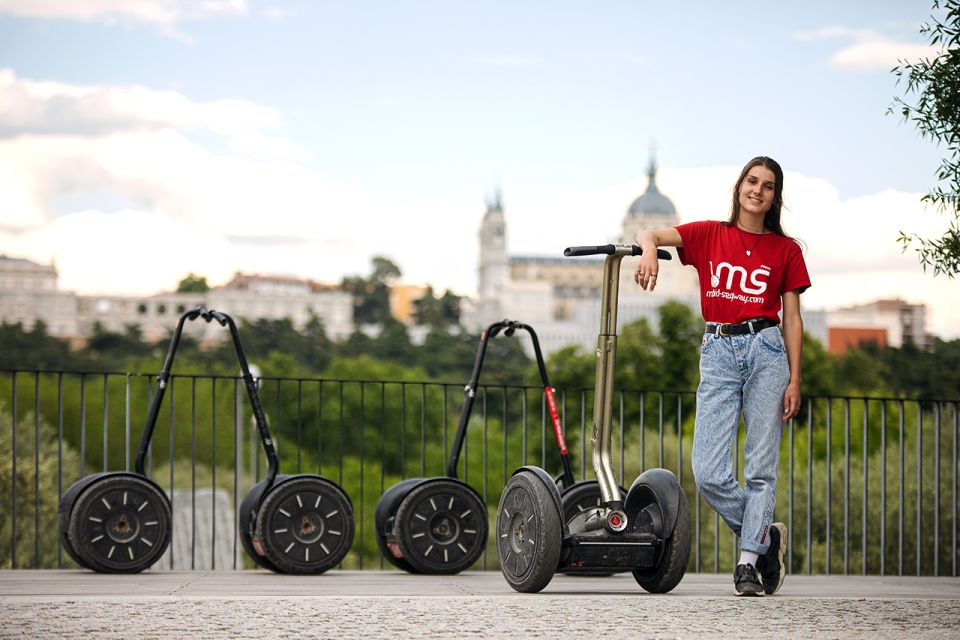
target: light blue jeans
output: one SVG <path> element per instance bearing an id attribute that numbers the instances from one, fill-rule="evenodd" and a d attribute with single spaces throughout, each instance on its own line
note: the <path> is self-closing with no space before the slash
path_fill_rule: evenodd
<path id="1" fill-rule="evenodd" d="M 762 554 L 767 551 L 770 538 L 768 530 L 773 519 L 782 428 L 783 397 L 790 378 L 790 372 L 783 339 L 778 327 L 770 327 L 755 334 L 728 336 L 705 335 L 702 342 L 700 364 L 700 382 L 697 393 L 697 408 L 692 456 L 692 467 L 698 489 L 706 501 L 741 539 L 741 550 Z M 745 487 L 741 487 L 734 474 L 732 448 L 742 412 L 746 430 L 744 461 Z"/>

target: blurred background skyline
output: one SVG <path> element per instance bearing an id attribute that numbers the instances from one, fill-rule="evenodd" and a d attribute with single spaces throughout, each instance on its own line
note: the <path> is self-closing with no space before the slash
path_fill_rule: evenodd
<path id="1" fill-rule="evenodd" d="M 889 71 L 901 59 L 918 59 L 929 51 L 918 28 L 930 15 L 929 1 L 772 4 L 692 2 L 679 7 L 638 3 L 305 2 L 122 0 L 0 0 L 0 254 L 57 263 L 62 288 L 83 293 L 145 294 L 172 289 L 190 271 L 220 285 L 236 271 L 294 275 L 332 283 L 349 274 L 367 273 L 372 255 L 387 256 L 401 268 L 404 280 L 472 296 L 476 290 L 477 234 L 487 199 L 502 190 L 510 253 L 559 256 L 565 246 L 613 241 L 630 202 L 646 189 L 648 164 L 655 147 L 658 186 L 676 205 L 681 221 L 724 218 L 729 210 L 732 184 L 745 161 L 758 154 L 775 157 L 785 168 L 785 229 L 805 242 L 813 286 L 803 297 L 807 308 L 831 308 L 891 297 L 928 305 L 930 331 L 947 339 L 960 336 L 955 282 L 924 273 L 913 253 L 900 254 L 899 230 L 933 234 L 947 222 L 919 202 L 934 183 L 940 151 L 887 109 L 904 90 Z"/>

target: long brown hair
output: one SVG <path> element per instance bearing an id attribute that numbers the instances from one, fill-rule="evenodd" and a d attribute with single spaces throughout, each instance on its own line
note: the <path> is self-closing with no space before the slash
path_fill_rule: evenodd
<path id="1" fill-rule="evenodd" d="M 750 160 L 743 168 L 733 190 L 732 207 L 730 217 L 726 224 L 732 226 L 737 224 L 740 212 L 739 191 L 750 169 L 756 166 L 762 166 L 772 172 L 775 176 L 774 197 L 771 205 L 764 218 L 764 228 L 782 236 L 789 237 L 783 230 L 781 222 L 781 212 L 783 204 L 783 171 L 779 163 L 767 156 L 759 156 Z"/>

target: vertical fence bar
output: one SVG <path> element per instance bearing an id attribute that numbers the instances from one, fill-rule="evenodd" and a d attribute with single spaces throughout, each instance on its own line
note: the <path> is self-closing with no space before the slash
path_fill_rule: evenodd
<path id="1" fill-rule="evenodd" d="M 793 569 L 793 556 L 794 534 L 793 518 L 794 512 L 794 419 L 792 418 L 788 422 L 789 436 L 789 461 L 788 465 L 789 473 L 788 500 L 788 539 L 787 548 L 788 552 L 787 565 L 787 573 L 792 573 Z"/>
<path id="2" fill-rule="evenodd" d="M 237 555 L 238 529 L 244 525 L 238 521 L 240 501 L 239 496 L 240 486 L 240 470 L 242 458 L 240 428 L 242 421 L 239 392 L 239 379 L 234 378 L 233 383 L 234 391 L 233 395 L 234 401 L 234 443 L 233 504 L 235 522 L 238 522 L 239 526 L 234 526 L 232 550 L 232 569 L 237 570 Z"/>
<path id="3" fill-rule="evenodd" d="M 85 391 L 86 379 L 85 374 L 81 373 L 80 376 L 80 468 L 79 473 L 82 478 L 85 474 L 86 438 L 86 395 Z"/>
<path id="4" fill-rule="evenodd" d="M 175 500 L 174 481 L 174 416 L 174 400 L 175 384 L 176 378 L 171 376 L 167 387 L 169 412 L 168 421 L 168 449 L 170 498 L 171 506 L 171 514 L 174 513 Z M 173 545 L 170 545 L 169 568 L 174 570 L 174 558 Z M 158 389 L 154 392 L 159 392 L 159 384 Z"/>
<path id="5" fill-rule="evenodd" d="M 953 551 L 950 563 L 950 573 L 955 579 L 957 576 L 957 413 L 960 413 L 960 403 L 954 402 L 953 405 L 953 465 L 951 468 L 953 471 L 953 485 L 950 489 L 953 493 L 953 535 L 950 547 Z"/>
<path id="6" fill-rule="evenodd" d="M 887 481 L 886 472 L 886 399 L 881 402 L 881 483 L 880 487 L 881 493 L 880 516 L 881 521 L 880 534 L 880 576 L 885 575 L 886 537 L 886 485 Z"/>
<path id="7" fill-rule="evenodd" d="M 297 473 L 302 474 L 302 380 L 298 380 L 297 383 Z"/>
<path id="8" fill-rule="evenodd" d="M 807 443 L 807 482 L 806 527 L 806 574 L 811 576 L 812 568 L 812 505 L 813 483 L 813 414 L 814 404 L 812 398 L 808 398 Z"/>
<path id="9" fill-rule="evenodd" d="M 216 495 L 217 491 L 216 480 L 216 425 L 216 409 L 217 405 L 216 398 L 216 383 L 217 379 L 214 376 L 211 380 L 211 484 L 212 491 L 211 496 L 211 569 L 216 569 Z"/>
<path id="10" fill-rule="evenodd" d="M 39 484 L 40 462 L 39 450 L 40 448 L 40 374 L 36 371 L 34 381 L 35 388 L 34 393 L 34 483 L 35 506 L 34 521 L 34 568 L 40 568 L 40 495 Z M 12 526 L 16 526 L 16 522 L 12 522 Z"/>
<path id="11" fill-rule="evenodd" d="M 843 575 L 849 575 L 849 508 L 850 486 L 850 399 L 846 398 L 844 402 L 844 503 L 843 554 Z"/>
<path id="12" fill-rule="evenodd" d="M 501 387 L 502 395 L 502 414 L 501 418 L 502 422 L 503 444 L 503 486 L 506 485 L 508 475 L 508 433 L 507 424 L 508 420 L 507 411 L 507 390 L 506 386 Z"/>
<path id="13" fill-rule="evenodd" d="M 399 444 L 400 452 L 400 476 L 401 480 L 406 479 L 405 470 L 405 438 L 407 414 L 406 398 L 407 388 L 407 383 L 401 383 L 400 387 L 401 395 L 400 401 L 401 405 L 400 410 L 400 440 Z"/>
<path id="14" fill-rule="evenodd" d="M 905 402 L 901 399 L 898 404 L 899 412 L 899 449 L 898 453 L 899 473 L 899 485 L 898 528 L 898 575 L 903 576 L 903 553 L 905 522 L 905 506 L 904 502 L 905 496 L 905 457 L 904 452 Z"/>
<path id="15" fill-rule="evenodd" d="M 196 540 L 196 463 L 197 455 L 196 384 L 197 380 L 195 376 L 191 376 L 191 570 L 195 570 Z"/>
<path id="16" fill-rule="evenodd" d="M 425 455 L 426 439 L 425 429 L 426 411 L 426 389 L 425 385 L 421 384 L 421 406 L 420 429 L 421 440 L 420 455 L 420 477 L 426 476 L 425 463 L 426 459 Z"/>
<path id="17" fill-rule="evenodd" d="M 339 432 L 339 448 L 338 471 L 338 484 L 343 487 L 343 467 L 345 430 L 344 415 L 344 398 L 343 381 L 339 381 L 338 388 L 339 398 L 338 396 L 339 405 L 338 410 Z"/>
<path id="18" fill-rule="evenodd" d="M 442 419 L 441 423 L 442 427 L 442 436 L 444 456 L 444 461 L 449 460 L 449 455 L 447 437 L 448 424 L 447 423 L 447 390 L 446 386 L 441 386 L 442 396 L 442 404 L 441 413 Z"/>
<path id="19" fill-rule="evenodd" d="M 624 469 L 624 416 L 625 412 L 624 401 L 624 393 L 621 389 L 619 393 L 619 440 L 620 444 L 619 449 L 620 456 L 619 469 L 619 481 L 621 485 L 624 485 L 625 470 Z"/>
<path id="20" fill-rule="evenodd" d="M 641 474 L 645 469 L 645 401 L 644 392 L 640 391 L 640 419 L 639 417 L 640 424 L 640 468 Z"/>
<path id="21" fill-rule="evenodd" d="M 527 414 L 524 410 L 520 426 L 521 430 L 520 441 L 521 442 L 520 449 L 523 453 L 521 457 L 525 466 L 527 463 Z M 507 388 L 503 386 L 503 421 L 507 422 Z M 546 465 L 541 465 L 541 467 Z"/>
<path id="22" fill-rule="evenodd" d="M 580 440 L 581 450 L 580 458 L 581 462 L 581 475 L 580 479 L 583 480 L 586 478 L 586 460 L 587 456 L 586 449 L 586 443 L 587 439 L 586 434 L 586 411 L 585 390 L 580 390 L 580 428 L 581 436 Z"/>
<path id="23" fill-rule="evenodd" d="M 489 504 L 488 499 L 488 427 L 487 398 L 486 389 L 481 387 L 481 401 L 483 429 L 483 495 L 485 504 Z M 485 571 L 487 568 L 487 552 L 485 547 L 482 556 L 482 566 Z"/>
<path id="24" fill-rule="evenodd" d="M 547 419 L 546 396 L 544 393 L 541 397 L 540 409 L 541 415 L 541 444 L 540 448 L 541 452 L 541 468 L 545 468 L 545 445 L 546 439 Z M 561 421 L 564 426 L 565 434 L 568 432 L 568 426 L 565 414 L 564 414 Z M 560 392 L 565 394 L 565 391 Z"/>
<path id="25" fill-rule="evenodd" d="M 522 403 L 522 427 L 523 425 L 522 433 L 522 460 L 521 464 L 525 466 L 527 465 L 527 452 L 528 442 L 527 431 L 528 413 L 527 390 L 523 388 L 521 401 Z"/>
<path id="26" fill-rule="evenodd" d="M 923 409 L 921 402 L 917 400 L 917 497 L 916 503 L 917 507 L 916 514 L 917 514 L 916 523 L 916 574 L 918 577 L 921 573 L 922 552 L 921 545 L 922 519 L 922 461 L 923 439 L 922 435 Z"/>
<path id="27" fill-rule="evenodd" d="M 63 476 L 63 372 L 58 372 L 57 377 L 57 395 L 58 449 L 57 476 L 57 485 L 58 505 L 63 494 L 62 480 Z M 57 544 L 57 568 L 62 568 L 62 545 Z"/>
<path id="28" fill-rule="evenodd" d="M 360 397 L 359 418 L 360 422 L 359 439 L 359 519 L 358 530 L 359 548 L 363 550 L 364 530 L 363 524 L 364 520 L 364 495 L 365 431 L 366 426 L 365 415 L 365 382 L 361 381 L 359 384 L 360 390 Z M 359 554 L 359 569 L 363 570 L 363 552 Z M 444 420 L 444 432 L 447 427 Z"/>
<path id="29" fill-rule="evenodd" d="M 663 429 L 664 423 L 663 391 L 658 392 L 658 424 L 659 434 L 658 467 L 663 467 L 664 447 L 664 434 Z"/>
<path id="30" fill-rule="evenodd" d="M 11 422 L 12 434 L 11 450 L 12 448 L 11 482 L 11 569 L 17 569 L 17 558 L 16 554 L 17 548 L 17 480 L 17 431 L 18 413 L 17 390 L 17 372 L 12 372 L 12 418 Z"/>
<path id="31" fill-rule="evenodd" d="M 102 469 L 104 472 L 108 471 L 108 430 L 109 424 L 108 420 L 109 412 L 109 400 L 108 391 L 109 387 L 108 380 L 108 374 L 103 374 L 103 427 L 102 442 L 103 454 Z"/>
<path id="32" fill-rule="evenodd" d="M 677 435 L 678 439 L 677 448 L 677 478 L 682 484 L 682 448 L 683 450 L 682 441 L 682 394 L 678 392 L 677 397 Z"/>
<path id="33" fill-rule="evenodd" d="M 831 568 L 831 511 L 832 507 L 831 490 L 832 462 L 831 464 L 832 406 L 831 399 L 827 397 L 826 418 L 826 536 L 826 552 L 825 575 L 829 576 Z"/>
<path id="34" fill-rule="evenodd" d="M 131 382 L 130 374 L 126 372 L 124 383 L 125 390 L 124 409 L 124 471 L 130 471 L 130 438 L 131 416 L 131 398 L 130 394 L 131 390 L 130 386 Z"/>
<path id="35" fill-rule="evenodd" d="M 322 456 L 323 450 L 322 446 L 323 426 L 323 380 L 318 380 L 317 391 L 317 471 L 317 475 L 322 475 Z M 400 432 L 401 442 L 401 475 L 403 467 L 402 447 L 404 427 L 403 417 L 401 420 L 401 428 Z M 403 416 L 403 411 L 400 415 Z"/>
<path id="36" fill-rule="evenodd" d="M 940 402 L 934 403 L 935 434 L 934 441 L 934 551 L 933 576 L 939 576 L 939 540 L 940 518 L 940 448 L 941 426 L 941 417 Z"/>
<path id="37" fill-rule="evenodd" d="M 862 575 L 867 575 L 868 544 L 868 465 L 868 435 L 869 431 L 868 418 L 868 401 L 864 397 L 863 404 L 863 432 L 862 436 L 863 456 L 863 485 L 862 508 Z"/>

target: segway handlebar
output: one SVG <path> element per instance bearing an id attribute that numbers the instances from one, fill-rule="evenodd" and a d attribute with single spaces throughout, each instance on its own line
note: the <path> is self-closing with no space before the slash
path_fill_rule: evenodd
<path id="1" fill-rule="evenodd" d="M 185 323 L 201 319 L 207 322 L 215 321 L 222 326 L 229 328 L 246 390 L 250 401 L 258 431 L 267 456 L 268 464 L 267 478 L 272 482 L 278 472 L 279 464 L 274 445 L 268 431 L 266 418 L 260 402 L 255 382 L 250 371 L 235 322 L 228 314 L 213 310 L 201 305 L 182 314 L 176 326 L 160 373 L 157 379 L 158 385 L 149 407 L 146 425 L 135 463 L 135 470 L 141 475 L 145 475 L 145 460 L 164 394 Z"/>
<path id="2" fill-rule="evenodd" d="M 464 403 L 459 419 L 456 433 L 446 471 L 448 477 L 457 478 L 458 460 L 464 444 L 467 428 L 475 399 L 488 341 L 502 331 L 505 336 L 511 336 L 518 330 L 527 331 L 532 341 L 546 401 L 559 451 L 563 468 L 561 476 L 563 487 L 572 486 L 574 478 L 567 450 L 563 426 L 561 422 L 553 388 L 548 378 L 541 348 L 537 334 L 531 326 L 519 321 L 505 319 L 489 325 L 481 335 L 470 380 L 464 389 Z"/>
<path id="3" fill-rule="evenodd" d="M 596 255 L 616 255 L 614 254 L 637 256 L 642 255 L 642 249 L 636 245 L 624 245 L 606 244 L 608 245 L 580 246 L 569 247 L 564 250 L 564 256 L 569 257 Z M 672 260 L 672 255 L 664 249 L 657 249 L 657 255 L 658 259 L 667 260 Z"/>

